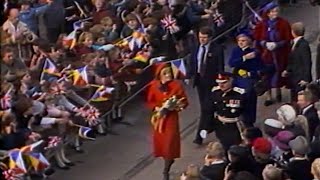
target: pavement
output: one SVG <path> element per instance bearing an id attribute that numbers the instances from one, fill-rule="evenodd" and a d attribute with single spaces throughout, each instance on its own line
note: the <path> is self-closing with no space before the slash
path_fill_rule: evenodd
<path id="1" fill-rule="evenodd" d="M 49 179 L 56 180 L 161 180 L 163 164 L 162 160 L 153 158 L 151 152 L 151 132 L 149 120 L 150 116 L 150 112 L 145 106 L 142 100 L 142 96 L 138 96 L 123 109 L 126 109 L 125 116 L 125 120 L 133 124 L 134 126 L 116 125 L 112 128 L 121 135 L 116 136 L 110 135 L 103 137 L 98 137 L 96 141 L 88 142 L 84 143 L 85 154 L 76 154 L 72 152 L 69 156 L 77 165 L 67 171 L 59 170 Z M 192 143 L 197 125 L 199 114 L 199 105 L 196 91 L 189 86 L 185 86 L 190 104 L 188 108 L 180 114 L 180 127 L 182 139 L 182 157 L 176 161 L 171 170 L 171 176 L 175 179 L 183 172 L 190 163 L 201 166 L 203 163 L 203 158 L 205 154 L 205 147 L 198 148 Z M 316 38 L 319 32 L 319 11 L 318 7 L 312 7 L 308 4 L 308 0 L 299 0 L 298 4 L 282 8 L 282 16 L 286 18 L 291 22 L 302 21 L 306 26 L 306 38 L 310 43 L 313 55 L 313 61 L 315 57 Z M 275 117 L 275 109 L 281 105 L 277 104 L 267 107 L 263 106 L 265 96 L 259 97 L 258 104 L 257 127 L 265 118 Z M 289 101 L 288 90 L 283 89 L 284 97 L 283 102 Z M 206 143 L 215 140 L 214 133 L 206 139 Z M 228 57 L 228 53 L 233 46 L 228 44 L 226 52 L 226 60 Z"/>

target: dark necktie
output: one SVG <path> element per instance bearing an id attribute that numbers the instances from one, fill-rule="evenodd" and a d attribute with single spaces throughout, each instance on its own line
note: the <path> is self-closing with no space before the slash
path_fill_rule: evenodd
<path id="1" fill-rule="evenodd" d="M 206 49 L 204 45 L 202 45 L 201 48 L 202 48 L 202 52 L 200 62 L 200 76 L 203 77 L 205 73 L 205 65 L 204 61 L 205 59 Z"/>

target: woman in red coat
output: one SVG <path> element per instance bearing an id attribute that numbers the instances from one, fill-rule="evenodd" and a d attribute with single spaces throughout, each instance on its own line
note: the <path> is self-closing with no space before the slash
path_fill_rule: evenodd
<path id="1" fill-rule="evenodd" d="M 159 64 L 156 69 L 155 79 L 149 83 L 147 94 L 147 103 L 149 107 L 153 110 L 153 115 L 151 119 L 151 122 L 153 126 L 153 136 L 154 156 L 163 158 L 165 162 L 164 172 L 163 172 L 165 180 L 169 180 L 169 172 L 172 165 L 175 159 L 180 157 L 180 143 L 179 120 L 179 111 L 183 110 L 188 104 L 187 98 L 183 88 L 179 81 L 173 79 L 172 70 L 169 64 Z"/>
<path id="2" fill-rule="evenodd" d="M 281 94 L 281 87 L 285 85 L 285 79 L 280 74 L 285 70 L 288 63 L 288 57 L 290 50 L 290 41 L 292 40 L 291 29 L 290 25 L 286 19 L 279 17 L 279 9 L 278 5 L 273 2 L 266 5 L 265 10 L 265 18 L 256 26 L 254 34 L 254 38 L 257 42 L 258 49 L 261 49 L 262 59 L 267 69 L 266 71 L 270 74 L 269 79 L 270 90 L 268 92 L 268 97 L 264 104 L 267 106 L 273 104 L 271 93 L 271 88 L 276 88 L 277 92 L 276 97 L 280 103 L 282 99 Z"/>

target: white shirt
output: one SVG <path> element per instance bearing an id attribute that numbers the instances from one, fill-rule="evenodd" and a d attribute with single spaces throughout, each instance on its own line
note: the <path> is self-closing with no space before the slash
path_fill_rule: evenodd
<path id="1" fill-rule="evenodd" d="M 299 36 L 293 39 L 292 51 L 294 49 L 298 41 L 302 38 L 303 38 L 303 36 Z"/>
<path id="2" fill-rule="evenodd" d="M 209 43 L 205 45 L 200 45 L 199 48 L 197 56 L 197 63 L 198 67 L 197 68 L 197 72 L 200 73 L 201 63 L 201 59 L 203 51 L 203 48 L 202 47 L 204 46 L 206 50 L 204 51 L 206 51 L 204 57 L 204 62 L 205 64 L 205 60 L 208 52 L 209 47 Z"/>
<path id="3" fill-rule="evenodd" d="M 311 104 L 309 105 L 302 110 L 302 114 L 305 115 L 306 111 L 310 109 L 311 107 L 312 109 L 313 104 Z"/>

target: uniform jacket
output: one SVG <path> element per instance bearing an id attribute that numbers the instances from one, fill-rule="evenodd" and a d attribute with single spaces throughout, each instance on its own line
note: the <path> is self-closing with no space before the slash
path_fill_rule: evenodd
<path id="1" fill-rule="evenodd" d="M 244 105 L 244 96 L 245 90 L 241 88 L 235 87 L 233 87 L 230 91 L 226 92 L 224 92 L 218 87 L 220 86 L 217 86 L 213 87 L 211 95 L 207 98 L 206 105 L 204 109 L 204 115 L 203 113 L 204 121 L 201 126 L 200 129 L 207 129 L 215 125 L 215 121 L 219 121 L 215 118 L 216 116 L 217 115 L 222 116 L 228 118 L 237 118 L 242 114 Z"/>
<path id="2" fill-rule="evenodd" d="M 292 81 L 293 85 L 298 85 L 299 81 L 303 80 L 307 82 L 311 82 L 312 81 L 311 68 L 312 67 L 311 52 L 309 45 L 309 43 L 303 38 L 302 38 L 297 41 L 295 46 L 292 50 L 289 55 L 289 59 L 288 63 L 287 70 L 289 73 L 289 79 Z"/>

